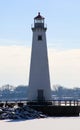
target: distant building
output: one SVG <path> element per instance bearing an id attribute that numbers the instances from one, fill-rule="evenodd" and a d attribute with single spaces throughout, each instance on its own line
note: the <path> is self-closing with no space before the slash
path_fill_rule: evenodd
<path id="1" fill-rule="evenodd" d="M 34 26 L 32 28 L 33 33 L 32 46 L 31 61 L 30 70 L 29 85 L 28 100 L 33 101 L 31 100 L 42 101 L 51 100 L 51 92 L 50 81 L 49 72 L 48 59 L 47 50 L 46 37 L 46 33 L 47 27 L 45 25 L 44 17 L 41 16 L 39 12 L 38 14 L 39 15 L 35 17 L 34 20 Z"/>

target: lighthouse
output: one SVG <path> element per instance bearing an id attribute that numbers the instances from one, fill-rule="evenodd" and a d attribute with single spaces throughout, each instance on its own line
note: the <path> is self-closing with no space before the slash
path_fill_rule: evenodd
<path id="1" fill-rule="evenodd" d="M 47 50 L 46 33 L 47 27 L 45 25 L 45 19 L 39 12 L 38 14 L 34 19 L 34 24 L 32 28 L 31 27 L 33 34 L 32 43 L 31 60 L 30 68 L 29 83 L 28 100 L 31 101 L 37 101 L 35 102 L 43 101 L 47 101 L 51 100 L 51 92 L 50 79 L 49 72 L 48 57 Z"/>

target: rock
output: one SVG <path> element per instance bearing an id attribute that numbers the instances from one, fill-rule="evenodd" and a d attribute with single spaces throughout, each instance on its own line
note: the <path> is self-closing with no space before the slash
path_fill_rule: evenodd
<path id="1" fill-rule="evenodd" d="M 0 114 L 4 113 L 3 112 L 3 111 L 0 107 Z"/>
<path id="2" fill-rule="evenodd" d="M 8 107 L 2 108 L 0 110 L 0 119 L 30 119 L 41 118 L 45 118 L 46 116 L 41 113 L 43 112 L 39 112 L 30 108 L 27 106 L 22 106 L 24 107 L 12 108 Z"/>

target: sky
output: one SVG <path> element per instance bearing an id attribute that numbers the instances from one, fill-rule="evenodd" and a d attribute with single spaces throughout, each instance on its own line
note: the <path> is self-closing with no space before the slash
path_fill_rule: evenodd
<path id="1" fill-rule="evenodd" d="M 0 2 L 0 55 L 0 86 L 8 83 L 14 85 L 24 84 L 28 83 L 30 59 L 30 50 L 32 43 L 32 36 L 31 25 L 34 23 L 33 18 L 38 14 L 36 13 L 41 12 L 41 15 L 45 17 L 45 22 L 47 25 L 48 30 L 47 31 L 47 42 L 49 53 L 50 74 L 51 80 L 51 84 L 58 84 L 69 87 L 80 86 L 79 78 L 80 76 L 80 67 L 79 69 L 80 63 L 80 1 L 78 0 L 65 0 L 67 1 L 61 0 L 44 0 L 36 1 L 28 0 L 30 1 L 24 0 L 3 0 L 1 1 Z M 52 62 L 51 60 L 52 57 Z"/>

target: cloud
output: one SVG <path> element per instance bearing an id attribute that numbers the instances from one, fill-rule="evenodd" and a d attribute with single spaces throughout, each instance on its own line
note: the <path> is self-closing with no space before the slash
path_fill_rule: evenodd
<path id="1" fill-rule="evenodd" d="M 0 84 L 4 84 L 8 83 L 14 85 L 23 84 L 27 84 L 27 81 L 29 76 L 29 72 L 30 56 L 30 48 L 26 48 L 25 46 L 0 46 Z"/>
<path id="2" fill-rule="evenodd" d="M 67 87 L 79 87 L 80 85 L 80 77 L 79 79 L 80 75 L 80 49 L 64 50 L 64 51 L 49 49 L 49 56 L 50 68 L 51 80 L 52 84 L 59 84 L 63 85 Z"/>
<path id="3" fill-rule="evenodd" d="M 15 85 L 24 84 L 28 84 L 29 77 L 30 65 L 31 49 L 30 47 L 20 46 L 0 46 L 0 85 L 3 85 L 8 83 L 17 86 Z M 71 87 L 80 86 L 80 53 L 80 49 L 64 50 L 57 50 L 52 48 L 48 48 L 49 66 L 50 73 L 51 85 L 56 84 L 65 85 L 63 86 Z"/>
<path id="4" fill-rule="evenodd" d="M 23 40 L 25 41 L 21 40 L 20 41 L 18 40 L 5 39 L 1 39 L 0 37 L 0 46 L 4 46 L 5 48 L 5 45 L 12 46 L 10 45 L 14 46 L 13 45 L 21 46 L 19 45 L 26 45 L 26 43 L 30 44 L 30 41 L 27 41 Z M 6 47 L 7 47 L 8 46 L 6 46 Z"/>

